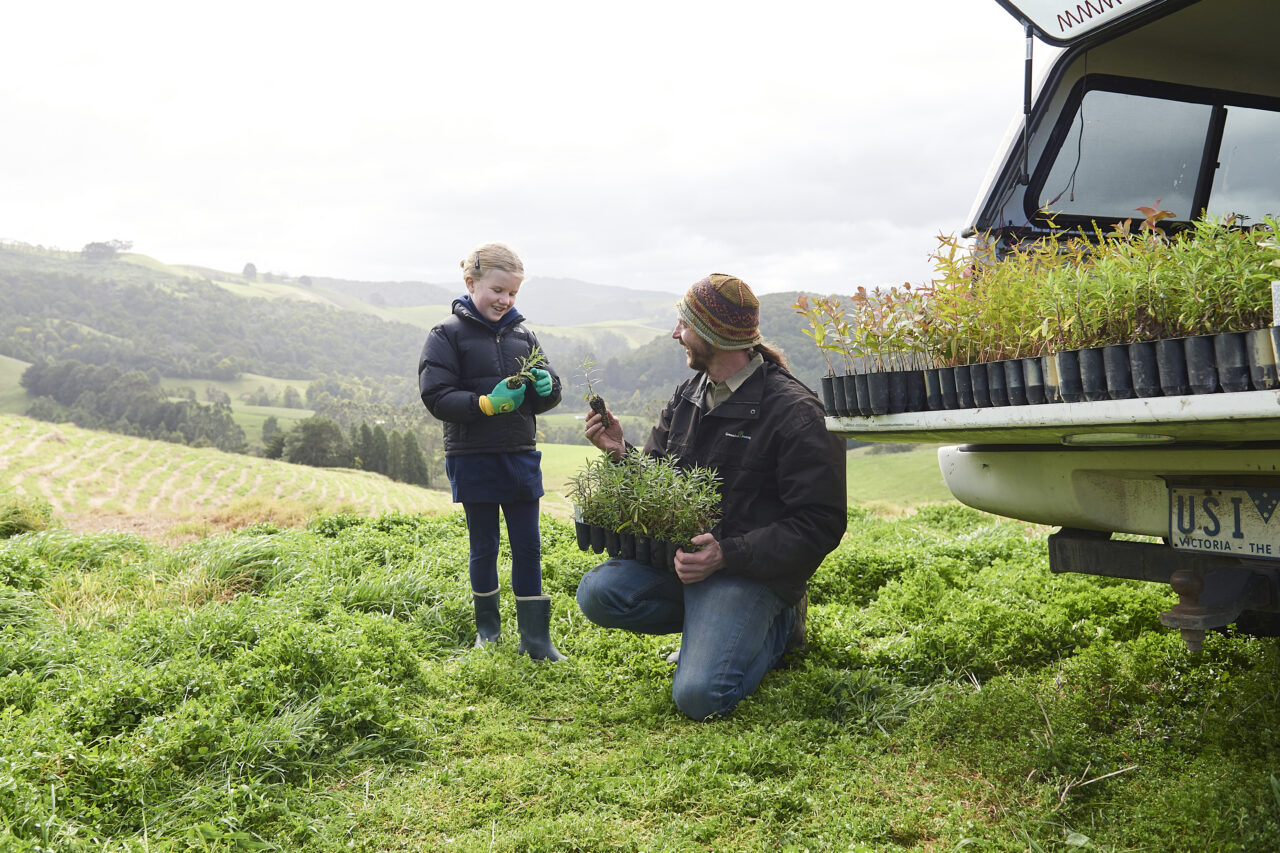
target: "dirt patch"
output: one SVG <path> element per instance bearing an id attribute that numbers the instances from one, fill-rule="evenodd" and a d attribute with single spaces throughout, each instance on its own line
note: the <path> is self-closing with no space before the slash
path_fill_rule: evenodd
<path id="1" fill-rule="evenodd" d="M 60 521 L 71 531 L 78 534 L 117 533 L 130 533 L 167 546 L 182 545 L 243 527 L 247 522 L 241 518 L 229 518 L 218 510 L 210 510 L 208 514 L 189 514 L 181 516 L 154 512 L 128 513 L 94 511 L 61 517 Z M 290 525 L 277 524 L 282 528 Z"/>

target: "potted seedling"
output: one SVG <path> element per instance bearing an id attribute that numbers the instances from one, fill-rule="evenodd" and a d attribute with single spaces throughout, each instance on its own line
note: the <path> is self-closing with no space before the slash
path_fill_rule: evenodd
<path id="1" fill-rule="evenodd" d="M 827 344 L 827 320 L 821 304 L 821 298 L 815 298 L 812 302 L 806 295 L 799 295 L 792 308 L 808 322 L 809 328 L 802 329 L 802 333 L 811 339 L 818 348 L 826 364 L 826 374 L 820 379 L 825 413 L 833 415 L 843 415 L 847 413 L 843 383 L 837 380 L 829 352 L 833 348 Z"/>
<path id="2" fill-rule="evenodd" d="M 670 458 L 652 458 L 635 448 L 617 462 L 605 453 L 590 461 L 570 482 L 568 493 L 574 501 L 579 549 L 643 560 L 655 567 L 672 567 L 675 551 L 681 548 L 694 550 L 691 539 L 698 534 L 710 531 L 719 519 L 719 489 L 715 469 L 697 467 L 681 468 Z"/>

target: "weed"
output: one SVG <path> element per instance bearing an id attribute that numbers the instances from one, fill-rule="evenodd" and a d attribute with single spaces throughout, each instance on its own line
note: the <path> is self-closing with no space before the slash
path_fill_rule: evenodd
<path id="1" fill-rule="evenodd" d="M 52 506 L 46 502 L 23 497 L 0 496 L 0 540 L 20 534 L 47 529 L 52 524 Z"/>

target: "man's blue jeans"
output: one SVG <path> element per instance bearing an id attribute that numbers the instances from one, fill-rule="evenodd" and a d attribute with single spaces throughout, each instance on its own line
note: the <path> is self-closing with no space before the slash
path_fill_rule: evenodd
<path id="1" fill-rule="evenodd" d="M 673 682 L 673 700 L 682 712 L 697 721 L 728 713 L 744 698 L 754 692 L 767 672 L 781 660 L 797 614 L 770 589 L 757 581 L 715 573 L 699 583 L 684 585 L 674 573 L 631 560 L 613 559 L 587 572 L 578 585 L 577 600 L 584 615 L 598 625 L 645 634 L 666 634 L 682 632 L 679 660 Z"/>

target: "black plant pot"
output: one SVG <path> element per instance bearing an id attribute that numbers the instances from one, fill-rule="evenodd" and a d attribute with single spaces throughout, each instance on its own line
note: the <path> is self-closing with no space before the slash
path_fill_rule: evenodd
<path id="1" fill-rule="evenodd" d="M 939 368 L 939 381 L 944 409 L 958 409 L 958 402 L 956 388 L 954 368 L 950 367 Z"/>
<path id="2" fill-rule="evenodd" d="M 1070 350 L 1056 353 L 1054 357 L 1055 361 L 1058 385 L 1058 396 L 1061 402 L 1072 403 L 1084 401 L 1084 397 L 1079 360 L 1079 350 Z"/>
<path id="3" fill-rule="evenodd" d="M 928 409 L 926 387 L 926 376 L 924 370 L 913 370 L 906 373 L 907 378 L 908 398 L 906 412 L 920 412 Z"/>
<path id="4" fill-rule="evenodd" d="M 1216 357 L 1214 351 L 1214 335 L 1198 335 L 1184 338 L 1183 340 L 1189 386 L 1192 394 L 1209 394 L 1219 390 Z"/>
<path id="5" fill-rule="evenodd" d="M 1004 370 L 1006 393 L 1010 405 L 1019 406 L 1027 404 L 1025 381 L 1022 365 L 1020 359 L 1006 359 L 1001 362 Z"/>
<path id="6" fill-rule="evenodd" d="M 634 560 L 636 553 L 636 538 L 632 533 L 619 533 L 619 551 L 618 556 L 623 559 L 630 560 Z"/>
<path id="7" fill-rule="evenodd" d="M 953 370 L 957 399 L 957 407 L 961 409 L 969 409 L 974 407 L 974 403 L 972 387 L 972 373 L 969 365 L 956 365 Z"/>
<path id="8" fill-rule="evenodd" d="M 1225 332 L 1214 335 L 1214 353 L 1219 385 L 1223 391 L 1230 392 L 1246 391 L 1250 389 L 1249 368 L 1246 357 L 1244 332 Z"/>
<path id="9" fill-rule="evenodd" d="M 635 555 L 634 559 L 642 564 L 649 565 L 651 561 L 651 554 L 653 541 L 651 536 L 639 534 L 635 536 Z"/>
<path id="10" fill-rule="evenodd" d="M 1137 397 L 1153 397 L 1162 395 L 1156 344 L 1151 341 L 1129 343 L 1129 359 L 1133 391 Z"/>
<path id="11" fill-rule="evenodd" d="M 870 414 L 875 415 L 887 414 L 889 410 L 889 390 L 888 373 L 884 371 L 878 371 L 866 375 L 867 382 Z"/>
<path id="12" fill-rule="evenodd" d="M 1060 402 L 1058 383 L 1058 367 L 1055 355 L 1049 354 L 1040 357 L 1041 368 L 1044 384 L 1045 403 L 1053 403 Z"/>
<path id="13" fill-rule="evenodd" d="M 1186 361 L 1186 352 L 1183 338 L 1160 339 L 1155 342 L 1160 387 L 1164 396 L 1184 396 L 1191 393 Z"/>
<path id="14" fill-rule="evenodd" d="M 908 382 L 909 372 L 896 371 L 887 374 L 888 386 L 888 413 L 893 414 L 903 413 L 907 411 L 909 391 Z"/>
<path id="15" fill-rule="evenodd" d="M 1268 328 L 1272 342 L 1273 350 L 1276 355 L 1277 373 L 1280 374 L 1280 325 L 1274 325 Z M 1274 319 L 1280 320 L 1280 316 Z"/>
<path id="16" fill-rule="evenodd" d="M 854 376 L 857 398 L 857 414 L 865 417 L 872 414 L 870 394 L 868 383 L 868 376 L 865 374 L 858 374 Z"/>
<path id="17" fill-rule="evenodd" d="M 991 406 L 1005 406 L 1009 404 L 1009 399 L 1006 388 L 1005 377 L 1003 362 L 987 362 L 985 366 L 988 382 L 988 392 Z"/>
<path id="18" fill-rule="evenodd" d="M 832 413 L 839 417 L 844 417 L 849 415 L 849 407 L 847 402 L 845 377 L 842 376 L 832 377 L 833 408 Z"/>
<path id="19" fill-rule="evenodd" d="M 991 400 L 986 365 L 982 363 L 969 365 L 971 390 L 974 406 L 979 408 L 992 406 Z"/>
<path id="20" fill-rule="evenodd" d="M 1043 359 L 1039 357 L 1027 357 L 1020 360 L 1022 368 L 1026 399 L 1028 404 L 1037 405 L 1045 403 L 1047 398 L 1043 370 Z"/>
<path id="21" fill-rule="evenodd" d="M 663 567 L 671 571 L 675 570 L 674 564 L 676 553 L 680 548 L 679 543 L 671 542 L 665 542 Z"/>
<path id="22" fill-rule="evenodd" d="M 1103 347 L 1103 354 L 1104 370 L 1108 395 L 1112 400 L 1129 399 L 1135 397 L 1129 356 L 1129 348 L 1127 344 L 1116 344 Z"/>
<path id="23" fill-rule="evenodd" d="M 606 541 L 604 528 L 593 524 L 590 531 L 590 543 L 591 549 L 594 553 L 599 554 L 605 550 Z"/>
<path id="24" fill-rule="evenodd" d="M 846 416 L 856 416 L 860 414 L 860 407 L 858 393 L 857 377 L 853 374 L 846 374 L 842 379 L 844 386 L 846 402 Z"/>
<path id="25" fill-rule="evenodd" d="M 1246 359 L 1249 366 L 1251 386 L 1256 390 L 1270 390 L 1280 387 L 1280 374 L 1277 370 L 1275 349 L 1270 328 L 1250 330 L 1245 333 Z"/>
<path id="26" fill-rule="evenodd" d="M 835 402 L 835 391 L 836 377 L 831 375 L 821 377 L 820 384 L 824 411 L 827 416 L 834 416 L 838 414 Z"/>
<path id="27" fill-rule="evenodd" d="M 940 410 L 944 408 L 939 375 L 940 368 L 928 368 L 924 371 L 926 405 L 928 410 Z"/>
<path id="28" fill-rule="evenodd" d="M 1081 383 L 1085 401 L 1099 401 L 1109 399 L 1109 394 L 1107 389 L 1105 367 L 1102 347 L 1091 347 L 1078 350 L 1080 369 Z"/>
<path id="29" fill-rule="evenodd" d="M 610 529 L 605 531 L 605 549 L 611 558 L 619 557 L 621 551 L 620 538 L 618 531 Z"/>
<path id="30" fill-rule="evenodd" d="M 665 558 L 665 541 L 656 537 L 650 537 L 647 565 L 656 568 L 662 568 Z"/>
<path id="31" fill-rule="evenodd" d="M 575 531 L 577 546 L 581 551 L 588 551 L 590 547 L 590 525 L 580 521 L 575 520 Z"/>

